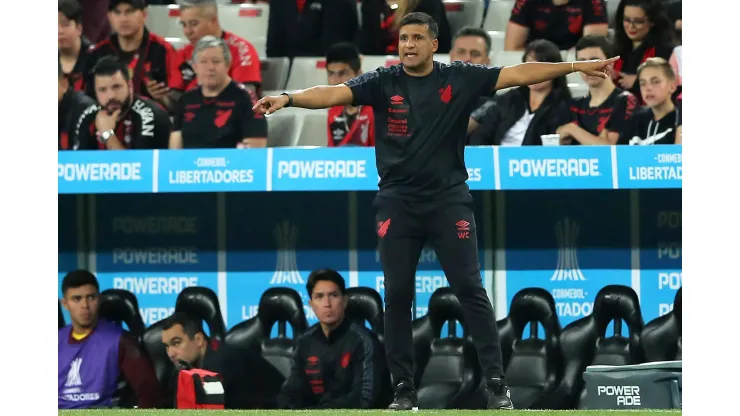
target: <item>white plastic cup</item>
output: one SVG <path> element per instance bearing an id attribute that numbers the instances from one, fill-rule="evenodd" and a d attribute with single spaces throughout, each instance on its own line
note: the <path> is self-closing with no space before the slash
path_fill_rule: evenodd
<path id="1" fill-rule="evenodd" d="M 559 146 L 560 144 L 560 135 L 558 134 L 548 134 L 546 135 L 541 135 L 541 139 L 543 147 L 544 146 Z"/>

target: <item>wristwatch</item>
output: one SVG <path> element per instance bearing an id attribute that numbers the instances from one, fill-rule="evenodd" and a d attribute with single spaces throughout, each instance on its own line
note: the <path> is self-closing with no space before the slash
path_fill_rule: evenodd
<path id="1" fill-rule="evenodd" d="M 101 144 L 106 144 L 106 143 L 111 137 L 115 136 L 115 131 L 113 130 L 108 130 L 101 132 L 98 136 L 98 140 L 99 140 Z"/>
<path id="2" fill-rule="evenodd" d="M 290 107 L 293 105 L 293 99 L 292 94 L 285 92 L 284 92 L 279 95 L 283 95 L 288 97 L 288 103 L 284 106 L 285 108 Z"/>

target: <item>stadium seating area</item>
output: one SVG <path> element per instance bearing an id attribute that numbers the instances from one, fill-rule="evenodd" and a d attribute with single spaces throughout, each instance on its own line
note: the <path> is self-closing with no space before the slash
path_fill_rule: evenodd
<path id="1" fill-rule="evenodd" d="M 263 81 L 262 88 L 266 96 L 286 90 L 292 91 L 326 83 L 325 61 L 323 57 L 272 58 L 266 57 L 265 49 L 269 10 L 267 2 L 238 4 L 219 6 L 219 18 L 223 28 L 250 41 L 255 47 L 260 57 Z M 491 37 L 492 43 L 490 58 L 493 66 L 506 66 L 522 62 L 522 53 L 504 51 L 505 30 L 514 2 L 510 0 L 492 0 L 482 23 L 484 0 L 444 0 L 452 33 L 466 26 L 482 26 Z M 272 147 L 289 146 L 322 146 L 326 144 L 326 111 L 289 108 L 268 117 L 268 145 Z M 175 5 L 165 6 L 149 6 L 147 26 L 151 31 L 162 36 L 178 49 L 186 45 L 179 22 L 179 7 Z M 370 71 L 380 66 L 389 66 L 399 63 L 398 56 L 363 56 L 363 71 Z M 578 73 L 568 75 L 568 84 L 574 96 L 584 95 L 588 89 Z M 449 63 L 449 54 L 439 54 L 434 57 L 437 62 Z M 574 51 L 562 51 L 564 60 L 575 60 Z M 611 11 L 616 8 L 617 0 L 608 1 Z M 358 2 L 358 13 L 360 13 L 360 2 Z"/>
<path id="2" fill-rule="evenodd" d="M 521 409 L 564 409 L 581 408 L 586 394 L 582 375 L 588 365 L 622 365 L 681 359 L 681 321 L 682 313 L 681 290 L 677 291 L 673 311 L 644 325 L 636 292 L 627 286 L 608 285 L 595 295 L 593 313 L 561 328 L 552 296 L 542 288 L 528 288 L 517 293 L 511 303 L 509 316 L 497 322 L 501 338 L 503 360 L 515 407 Z M 482 388 L 481 372 L 471 338 L 468 334 L 460 303 L 448 287 L 437 289 L 430 299 L 427 314 L 413 321 L 413 338 L 417 369 L 415 377 L 419 387 L 419 405 L 423 408 L 479 408 L 485 406 L 486 397 Z M 295 339 L 307 330 L 307 322 L 300 296 L 293 288 L 275 287 L 263 293 L 257 316 L 226 330 L 217 295 L 206 287 L 191 287 L 181 291 L 174 310 L 187 312 L 204 320 L 212 338 L 241 347 L 259 347 L 264 358 L 286 376 L 289 372 Z M 101 316 L 126 325 L 138 338 L 154 364 L 159 382 L 164 382 L 172 367 L 161 341 L 161 321 L 145 329 L 135 295 L 124 290 L 108 289 L 101 294 Z M 370 287 L 348 288 L 349 303 L 346 313 L 348 318 L 363 322 L 382 339 L 383 307 L 380 295 Z M 623 336 L 622 325 L 627 325 L 628 335 Z M 606 333 L 611 322 L 614 333 Z M 64 325 L 60 308 L 59 325 Z M 292 335 L 286 330 L 290 326 Z"/>

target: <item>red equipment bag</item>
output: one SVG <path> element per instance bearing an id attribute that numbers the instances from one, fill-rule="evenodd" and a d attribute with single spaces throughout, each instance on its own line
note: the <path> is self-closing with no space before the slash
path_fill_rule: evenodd
<path id="1" fill-rule="evenodd" d="M 216 373 L 201 369 L 186 369 L 179 371 L 178 376 L 176 396 L 176 409 L 224 409 L 224 390 L 221 376 Z"/>

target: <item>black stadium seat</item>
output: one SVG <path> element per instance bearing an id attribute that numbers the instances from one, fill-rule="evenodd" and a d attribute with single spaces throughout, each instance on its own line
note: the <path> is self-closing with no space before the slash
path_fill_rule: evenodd
<path id="1" fill-rule="evenodd" d="M 175 312 L 184 312 L 196 318 L 200 318 L 207 324 L 210 338 L 211 338 L 223 343 L 226 332 L 226 327 L 220 307 L 218 297 L 212 289 L 198 286 L 200 287 L 188 287 L 182 290 L 176 299 Z"/>
<path id="2" fill-rule="evenodd" d="M 562 350 L 560 344 L 561 329 L 553 297 L 548 291 L 540 288 L 528 288 L 520 291 L 512 298 L 509 314 L 506 318 L 497 322 L 500 329 L 502 350 L 506 352 L 505 371 L 507 383 L 511 390 L 511 399 L 516 409 L 549 408 L 553 393 L 560 383 L 563 373 Z M 522 339 L 526 325 L 530 325 L 530 336 L 526 339 Z M 538 336 L 538 322 L 544 329 L 542 340 Z"/>
<path id="3" fill-rule="evenodd" d="M 296 339 L 305 332 L 308 326 L 300 295 L 294 289 L 281 287 L 274 287 L 265 291 L 260 300 L 257 316 L 241 323 L 233 327 L 226 336 L 226 343 L 235 347 L 259 349 L 263 357 L 280 371 L 285 377 L 289 376 Z M 276 323 L 278 327 L 278 334 L 276 338 L 270 338 L 272 328 Z M 293 332 L 293 338 L 287 338 L 286 324 L 290 324 Z"/>
<path id="4" fill-rule="evenodd" d="M 162 327 L 165 321 L 164 319 L 149 326 L 144 332 L 141 338 L 141 344 L 153 365 L 156 377 L 160 384 L 164 389 L 172 385 L 171 379 L 174 367 L 167 354 L 166 348 L 162 342 Z"/>
<path id="5" fill-rule="evenodd" d="M 132 292 L 121 289 L 107 289 L 100 294 L 99 315 L 104 318 L 119 324 L 125 323 L 129 332 L 138 338 L 144 333 L 145 325 L 139 309 L 137 298 Z"/>
<path id="6" fill-rule="evenodd" d="M 420 379 L 417 383 L 418 389 L 419 407 L 427 409 L 453 409 L 480 408 L 485 406 L 486 400 L 481 371 L 475 350 L 468 333 L 461 304 L 448 286 L 436 290 L 430 298 L 427 315 L 413 321 L 413 335 L 417 372 L 421 372 Z M 463 339 L 456 336 L 456 324 L 461 324 L 463 328 Z M 448 326 L 448 337 L 442 338 L 441 329 L 446 322 Z"/>
<path id="7" fill-rule="evenodd" d="M 370 323 L 370 328 L 378 337 L 382 344 L 383 341 L 384 327 L 384 322 L 383 301 L 379 293 L 373 289 L 368 287 L 354 287 L 346 289 L 346 294 L 348 298 L 348 303 L 345 312 L 346 318 L 357 322 L 364 327 L 366 322 Z"/>
<path id="8" fill-rule="evenodd" d="M 646 325 L 642 332 L 642 345 L 645 358 L 647 362 L 681 360 L 682 358 L 682 288 L 679 288 L 675 296 L 673 310 L 667 314 L 654 319 Z"/>
<path id="9" fill-rule="evenodd" d="M 139 310 L 138 302 L 136 297 L 132 292 L 121 289 L 107 289 L 100 293 L 99 315 L 104 318 L 120 325 L 125 323 L 130 333 L 140 340 L 145 330 L 145 326 Z M 127 408 L 132 408 L 136 403 L 135 393 L 129 383 L 120 375 L 113 397 L 113 404 L 116 407 Z"/>
<path id="10" fill-rule="evenodd" d="M 607 285 L 596 294 L 592 314 L 571 323 L 561 333 L 561 344 L 565 365 L 565 373 L 558 391 L 558 397 L 563 399 L 565 403 L 558 403 L 567 408 L 581 408 L 585 403 L 586 390 L 582 375 L 588 365 L 620 365 L 637 364 L 643 362 L 640 337 L 644 325 L 638 297 L 632 288 L 619 285 Z M 626 322 L 629 330 L 629 337 L 621 336 L 622 321 Z M 614 321 L 614 336 L 607 336 L 606 331 L 610 321 Z"/>

